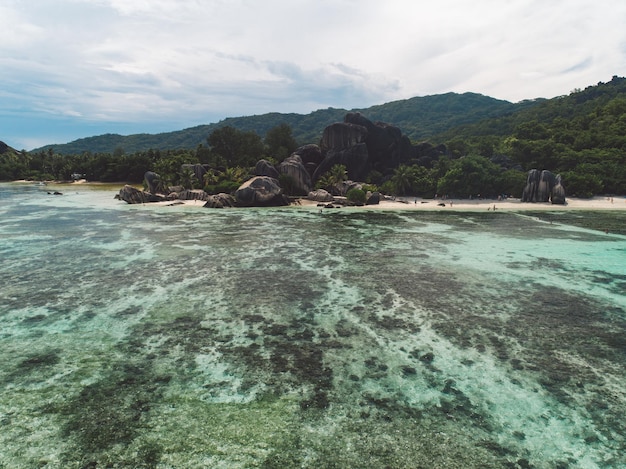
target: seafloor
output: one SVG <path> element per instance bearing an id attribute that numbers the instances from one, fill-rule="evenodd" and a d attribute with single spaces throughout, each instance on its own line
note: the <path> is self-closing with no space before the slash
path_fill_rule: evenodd
<path id="1" fill-rule="evenodd" d="M 330 211 L 323 213 L 304 209 L 196 210 L 121 206 L 98 193 L 24 199 L 5 189 L 0 210 L 0 250 L 2 282 L 0 302 L 0 468 L 253 468 L 611 468 L 626 467 L 626 237 L 623 213 L 477 213 Z"/>

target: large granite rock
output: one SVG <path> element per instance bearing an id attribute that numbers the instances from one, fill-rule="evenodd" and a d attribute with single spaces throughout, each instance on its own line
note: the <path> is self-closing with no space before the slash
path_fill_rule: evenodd
<path id="1" fill-rule="evenodd" d="M 552 172 L 545 170 L 541 171 L 533 169 L 528 172 L 527 181 L 523 190 L 521 202 L 547 202 L 552 201 L 553 204 L 565 204 L 565 190 L 562 184 L 560 175 L 555 176 Z"/>
<path id="2" fill-rule="evenodd" d="M 125 185 L 119 192 L 115 197 L 116 198 L 124 201 L 130 204 L 140 204 L 154 202 L 160 202 L 168 200 L 164 196 L 155 194 L 137 189 L 129 185 Z"/>
<path id="3" fill-rule="evenodd" d="M 332 202 L 334 199 L 332 195 L 327 191 L 323 189 L 317 189 L 317 190 L 309 192 L 307 198 L 310 200 L 318 202 Z"/>
<path id="4" fill-rule="evenodd" d="M 235 193 L 236 205 L 245 207 L 262 206 L 278 206 L 289 205 L 289 201 L 283 192 L 277 180 L 269 177 L 261 176 L 256 176 L 243 183 Z"/>
<path id="5" fill-rule="evenodd" d="M 279 173 L 275 167 L 268 161 L 264 159 L 257 161 L 254 171 L 254 176 L 265 176 L 277 179 L 279 178 Z"/>
<path id="6" fill-rule="evenodd" d="M 176 199 L 181 200 L 199 200 L 204 201 L 208 200 L 209 194 L 204 191 L 205 190 L 199 189 L 185 189 L 177 193 L 172 194 Z"/>
<path id="7" fill-rule="evenodd" d="M 364 180 L 370 170 L 368 149 L 366 143 L 359 143 L 348 148 L 336 149 L 329 149 L 324 159 L 314 172 L 313 177 L 313 181 L 317 180 L 325 173 L 331 169 L 334 165 L 345 165 L 347 174 L 350 179 L 357 180 Z"/>
<path id="8" fill-rule="evenodd" d="M 302 163 L 305 167 L 312 177 L 315 170 L 323 160 L 323 157 L 321 149 L 318 145 L 313 144 L 309 144 L 298 148 L 291 154 L 300 156 Z"/>
<path id="9" fill-rule="evenodd" d="M 562 205 L 566 204 L 565 190 L 562 184 L 562 179 L 560 174 L 555 177 L 555 184 L 552 189 L 551 196 L 551 200 L 552 204 L 557 204 Z"/>
<path id="10" fill-rule="evenodd" d="M 335 123 L 328 126 L 324 129 L 323 135 L 321 141 L 321 151 L 325 152 L 332 149 L 337 150 L 346 149 L 359 144 L 365 143 L 368 133 L 367 129 L 363 126 L 347 122 Z"/>
<path id="11" fill-rule="evenodd" d="M 337 164 L 345 165 L 348 177 L 355 180 L 365 180 L 367 176 L 373 169 L 383 174 L 403 163 L 407 162 L 412 159 L 417 159 L 419 152 L 411 143 L 407 136 L 403 136 L 399 128 L 391 125 L 379 122 L 374 123 L 358 113 L 348 113 L 345 117 L 343 123 L 335 123 L 325 128 L 320 145 L 324 158 L 313 174 L 313 182 L 318 179 L 333 166 Z M 441 152 L 431 151 L 432 156 Z"/>
<path id="12" fill-rule="evenodd" d="M 368 151 L 372 168 L 382 172 L 387 168 L 396 167 L 402 163 L 408 161 L 411 157 L 413 153 L 410 139 L 402 134 L 401 130 L 395 126 L 381 122 L 373 122 L 358 113 L 348 113 L 345 117 L 345 122 L 363 127 L 367 129 L 367 133 L 365 141 Z"/>
<path id="13" fill-rule="evenodd" d="M 381 197 L 379 192 L 374 192 L 372 193 L 368 193 L 367 196 L 366 200 L 365 205 L 378 205 L 380 202 Z"/>
<path id="14" fill-rule="evenodd" d="M 151 194 L 155 194 L 160 191 L 161 180 L 160 176 L 156 173 L 152 171 L 147 171 L 144 175 L 144 180 L 146 183 L 148 190 Z"/>
<path id="15" fill-rule="evenodd" d="M 300 156 L 296 154 L 293 154 L 278 165 L 278 171 L 282 174 L 289 177 L 293 185 L 292 189 L 294 193 L 291 195 L 304 195 L 309 193 L 312 189 L 312 183 L 310 175 L 303 164 Z"/>
<path id="16" fill-rule="evenodd" d="M 213 195 L 209 195 L 203 207 L 210 208 L 230 208 L 236 206 L 236 200 L 232 195 L 224 193 L 221 193 Z"/>

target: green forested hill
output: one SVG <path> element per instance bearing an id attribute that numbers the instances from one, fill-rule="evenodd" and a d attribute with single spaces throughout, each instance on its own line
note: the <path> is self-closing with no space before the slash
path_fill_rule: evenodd
<path id="1" fill-rule="evenodd" d="M 396 126 L 414 142 L 428 140 L 431 144 L 415 145 L 413 149 L 441 148 L 438 158 L 412 158 L 382 174 L 370 174 L 366 182 L 380 185 L 387 192 L 401 194 L 516 194 L 523 188 L 527 170 L 533 169 L 548 170 L 562 176 L 568 195 L 584 197 L 599 194 L 626 194 L 626 79 L 615 76 L 608 82 L 591 86 L 557 98 L 530 100 L 515 104 L 472 93 L 458 94 L 454 93 L 397 101 L 364 109 L 354 109 L 372 121 L 380 121 Z M 326 126 L 344 119 L 347 110 L 328 108 L 305 115 L 273 113 L 256 116 L 230 118 L 216 123 L 168 133 L 121 136 L 109 134 L 78 140 L 65 145 L 51 146 L 29 152 L 17 152 L 11 148 L 0 149 L 0 180 L 25 179 L 68 179 L 73 173 L 83 175 L 90 180 L 140 182 L 146 170 L 154 170 L 174 184 L 190 183 L 181 174 L 182 163 L 203 163 L 215 169 L 216 181 L 205 181 L 206 187 L 226 190 L 238 183 L 241 175 L 261 157 L 280 161 L 299 145 L 318 142 Z"/>
<path id="2" fill-rule="evenodd" d="M 337 121 L 342 121 L 348 110 L 329 108 L 306 114 L 295 114 L 271 113 L 253 116 L 227 118 L 217 123 L 197 126 L 182 130 L 156 134 L 137 134 L 126 136 L 115 134 L 108 134 L 81 139 L 65 144 L 49 145 L 33 150 L 33 152 L 51 149 L 56 153 L 65 154 L 80 154 L 84 152 L 99 153 L 113 153 L 117 148 L 129 153 L 151 149 L 167 150 L 172 149 L 194 149 L 200 144 L 206 144 L 207 137 L 217 128 L 228 126 L 245 131 L 254 131 L 263 138 L 268 130 L 282 124 L 290 125 L 294 137 L 299 144 L 318 143 L 325 127 Z M 389 123 L 397 126 L 414 141 L 424 140 L 434 135 L 464 124 L 470 124 L 484 119 L 505 116 L 516 111 L 534 105 L 534 101 L 515 104 L 474 93 L 448 93 L 446 94 L 412 98 L 352 111 L 360 112 L 371 120 Z"/>

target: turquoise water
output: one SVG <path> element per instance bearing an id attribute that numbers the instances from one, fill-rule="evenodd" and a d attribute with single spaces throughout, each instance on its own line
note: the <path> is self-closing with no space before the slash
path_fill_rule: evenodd
<path id="1" fill-rule="evenodd" d="M 0 184 L 0 449 L 0 468 L 153 467 L 157 468 L 342 467 L 403 468 L 613 468 L 626 467 L 626 217 L 623 212 L 480 213 L 388 212 L 343 209 L 319 214 L 316 209 L 296 208 L 211 210 L 194 207 L 130 206 L 114 200 L 112 191 L 85 186 L 41 187 L 25 184 Z M 61 196 L 46 193 L 60 188 Z"/>

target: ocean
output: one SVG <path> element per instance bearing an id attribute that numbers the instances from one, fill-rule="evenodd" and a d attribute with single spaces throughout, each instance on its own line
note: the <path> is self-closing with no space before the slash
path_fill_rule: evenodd
<path id="1" fill-rule="evenodd" d="M 116 187 L 78 185 L 52 186 L 0 183 L 0 468 L 626 468 L 626 211 L 473 212 L 376 211 L 363 208 L 320 211 L 303 207 L 216 209 L 130 205 L 113 199 Z"/>

